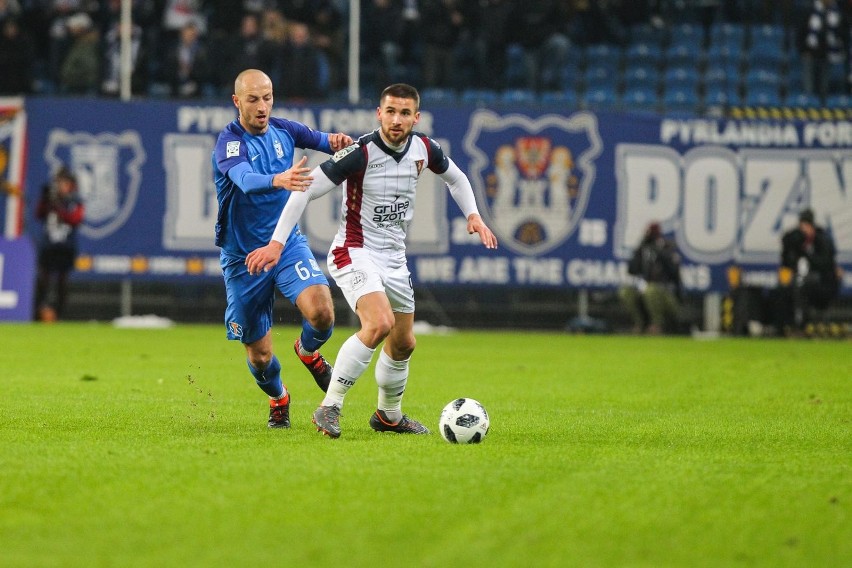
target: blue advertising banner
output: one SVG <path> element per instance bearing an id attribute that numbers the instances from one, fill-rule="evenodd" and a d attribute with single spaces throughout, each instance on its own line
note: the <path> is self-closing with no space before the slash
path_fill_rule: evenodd
<path id="1" fill-rule="evenodd" d="M 452 108 L 424 108 L 417 129 L 437 139 L 471 179 L 484 218 L 500 239 L 498 251 L 487 251 L 466 230 L 466 223 L 439 178 L 428 172 L 422 174 L 408 244 L 411 270 L 416 281 L 436 286 L 460 284 L 551 287 L 616 287 L 627 280 L 626 262 L 648 224 L 656 221 L 675 241 L 683 257 L 682 275 L 686 289 L 701 292 L 727 289 L 726 268 L 737 263 L 747 284 L 775 286 L 781 234 L 795 225 L 798 211 L 811 206 L 818 222 L 832 232 L 844 271 L 843 292 L 852 293 L 852 122 L 829 117 L 810 121 L 703 119 L 609 112 Z M 219 106 L 174 102 L 136 102 L 39 98 L 26 100 L 30 154 L 27 175 L 30 205 L 38 187 L 60 163 L 75 170 L 87 209 L 75 278 L 195 279 L 220 277 L 217 250 L 212 241 L 217 208 L 209 157 L 220 129 L 237 115 L 229 100 Z M 304 122 L 315 129 L 360 135 L 377 127 L 375 109 L 340 106 L 279 106 L 274 114 Z M 340 195 L 328 195 L 310 205 L 301 226 L 322 261 L 336 230 Z M 319 164 L 326 156 L 310 152 L 309 164 Z"/>
<path id="2" fill-rule="evenodd" d="M 0 236 L 0 321 L 31 321 L 33 312 L 34 292 L 34 285 L 36 273 L 36 258 L 33 243 L 27 238 L 6 239 Z"/>

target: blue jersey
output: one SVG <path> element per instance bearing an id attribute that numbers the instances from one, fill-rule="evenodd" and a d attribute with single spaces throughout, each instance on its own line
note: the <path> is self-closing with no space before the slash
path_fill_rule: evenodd
<path id="1" fill-rule="evenodd" d="M 291 191 L 272 187 L 273 176 L 292 167 L 295 148 L 312 149 L 332 154 L 327 133 L 315 131 L 300 123 L 271 116 L 267 131 L 257 137 L 246 131 L 237 119 L 229 123 L 218 137 L 212 157 L 214 177 L 219 205 L 215 242 L 223 251 L 223 262 L 227 256 L 230 261 L 242 261 L 252 250 L 267 245 Z M 297 225 L 287 240 L 299 229 Z"/>

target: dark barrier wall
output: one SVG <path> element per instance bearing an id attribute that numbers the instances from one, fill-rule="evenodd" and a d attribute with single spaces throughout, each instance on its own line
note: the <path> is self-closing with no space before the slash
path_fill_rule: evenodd
<path id="1" fill-rule="evenodd" d="M 818 222 L 832 231 L 845 272 L 844 293 L 852 291 L 852 123 L 847 120 L 791 121 L 669 118 L 654 115 L 579 111 L 572 108 L 528 109 L 424 108 L 418 129 L 438 139 L 472 181 L 483 215 L 500 239 L 500 249 L 488 252 L 466 233 L 464 219 L 438 178 L 425 171 L 418 191 L 415 220 L 409 235 L 410 264 L 416 280 L 435 286 L 459 284 L 552 287 L 615 287 L 626 278 L 626 259 L 648 224 L 656 220 L 676 241 L 683 256 L 683 280 L 688 290 L 701 292 L 727 289 L 726 268 L 735 262 L 744 268 L 745 283 L 770 286 L 775 283 L 781 233 L 795 224 L 799 209 L 814 208 Z M 81 256 L 75 279 L 211 279 L 220 277 L 213 232 L 217 206 L 211 175 L 211 151 L 217 134 L 236 114 L 229 100 L 215 106 L 170 102 L 136 102 L 39 98 L 27 100 L 26 232 L 33 232 L 32 208 L 40 185 L 61 162 L 75 170 L 88 210 L 81 236 Z M 304 122 L 316 129 L 360 135 L 377 127 L 375 108 L 279 105 L 275 114 Z M 339 193 L 309 205 L 302 227 L 322 260 L 337 226 Z M 324 158 L 310 155 L 312 165 Z"/>

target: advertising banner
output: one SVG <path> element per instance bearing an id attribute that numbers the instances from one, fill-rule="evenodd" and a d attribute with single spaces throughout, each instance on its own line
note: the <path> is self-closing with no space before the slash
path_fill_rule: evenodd
<path id="1" fill-rule="evenodd" d="M 799 210 L 813 208 L 817 222 L 832 233 L 844 274 L 843 293 L 852 293 L 852 124 L 848 119 L 788 120 L 676 118 L 652 115 L 553 108 L 424 108 L 416 129 L 437 139 L 470 178 L 483 216 L 501 241 L 497 251 L 488 251 L 466 232 L 466 221 L 437 176 L 423 172 L 407 246 L 414 280 L 434 286 L 465 284 L 507 286 L 610 288 L 627 280 L 626 262 L 649 223 L 656 222 L 675 241 L 683 259 L 682 273 L 685 289 L 699 292 L 727 290 L 726 269 L 735 264 L 742 268 L 745 284 L 775 286 L 782 233 L 795 226 Z M 75 170 L 87 209 L 75 278 L 194 279 L 220 277 L 217 248 L 212 244 L 217 202 L 212 180 L 210 155 L 218 132 L 237 114 L 229 100 L 219 106 L 181 102 L 132 102 L 39 98 L 26 100 L 30 154 L 27 174 L 31 204 L 37 187 L 62 163 Z M 377 127 L 375 107 L 323 106 L 291 107 L 279 101 L 274 113 L 325 131 L 343 131 L 356 137 Z M 309 205 L 301 225 L 321 261 L 336 231 L 340 195 L 337 191 Z M 326 156 L 310 152 L 309 164 L 319 164 Z"/>

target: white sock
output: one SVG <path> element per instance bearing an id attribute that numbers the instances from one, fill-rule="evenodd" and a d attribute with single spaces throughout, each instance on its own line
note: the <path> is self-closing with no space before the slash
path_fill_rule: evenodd
<path id="1" fill-rule="evenodd" d="M 401 404 L 409 373 L 409 359 L 395 361 L 382 350 L 379 356 L 375 369 L 376 381 L 378 385 L 378 409 L 382 410 L 390 421 L 397 422 L 402 418 Z"/>
<path id="2" fill-rule="evenodd" d="M 334 369 L 329 387 L 321 406 L 330 406 L 335 405 L 342 409 L 344 396 L 369 365 L 375 350 L 364 345 L 356 335 L 352 335 L 342 345 L 335 360 Z"/>

